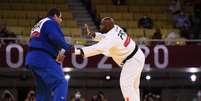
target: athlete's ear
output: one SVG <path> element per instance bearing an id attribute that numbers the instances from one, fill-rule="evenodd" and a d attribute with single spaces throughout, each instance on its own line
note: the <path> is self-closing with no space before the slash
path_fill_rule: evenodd
<path id="1" fill-rule="evenodd" d="M 54 21 L 55 19 L 56 21 L 57 17 L 56 13 L 53 17 Z"/>

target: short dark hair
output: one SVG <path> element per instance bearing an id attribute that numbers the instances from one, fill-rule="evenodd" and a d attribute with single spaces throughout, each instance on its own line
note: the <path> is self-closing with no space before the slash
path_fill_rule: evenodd
<path id="1" fill-rule="evenodd" d="M 54 16 L 56 13 L 56 16 L 60 16 L 61 11 L 59 10 L 61 9 L 56 8 L 52 8 L 48 11 L 47 16 Z"/>

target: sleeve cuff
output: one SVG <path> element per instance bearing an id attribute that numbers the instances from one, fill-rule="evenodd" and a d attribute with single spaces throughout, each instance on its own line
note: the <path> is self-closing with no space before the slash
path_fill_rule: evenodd
<path id="1" fill-rule="evenodd" d="M 81 52 L 80 48 L 75 48 L 74 54 L 76 55 L 80 55 L 81 53 Z"/>

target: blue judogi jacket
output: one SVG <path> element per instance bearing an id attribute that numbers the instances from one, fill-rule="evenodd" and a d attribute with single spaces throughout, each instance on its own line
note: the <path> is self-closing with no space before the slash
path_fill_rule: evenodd
<path id="1" fill-rule="evenodd" d="M 50 65 L 55 65 L 56 62 L 54 57 L 56 57 L 58 53 L 58 51 L 62 48 L 66 50 L 70 49 L 71 45 L 67 44 L 65 41 L 63 32 L 62 32 L 59 24 L 51 17 L 46 17 L 38 22 L 32 29 L 30 36 L 30 40 L 28 46 L 31 49 L 40 49 L 38 50 L 29 51 L 26 56 L 26 65 L 30 65 L 42 67 Z"/>

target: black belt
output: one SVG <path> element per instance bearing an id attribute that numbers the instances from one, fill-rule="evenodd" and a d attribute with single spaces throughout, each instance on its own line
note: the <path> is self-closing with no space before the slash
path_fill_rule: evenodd
<path id="1" fill-rule="evenodd" d="M 125 64 L 126 61 L 133 57 L 136 53 L 138 49 L 138 48 L 137 44 L 134 50 L 130 55 L 126 57 L 127 58 L 123 60 L 122 65 Z"/>
<path id="2" fill-rule="evenodd" d="M 41 51 L 48 54 L 50 56 L 54 59 L 56 59 L 56 56 L 55 56 L 51 53 L 48 51 L 44 49 L 38 48 L 29 47 L 28 50 L 29 52 L 34 51 Z"/>

